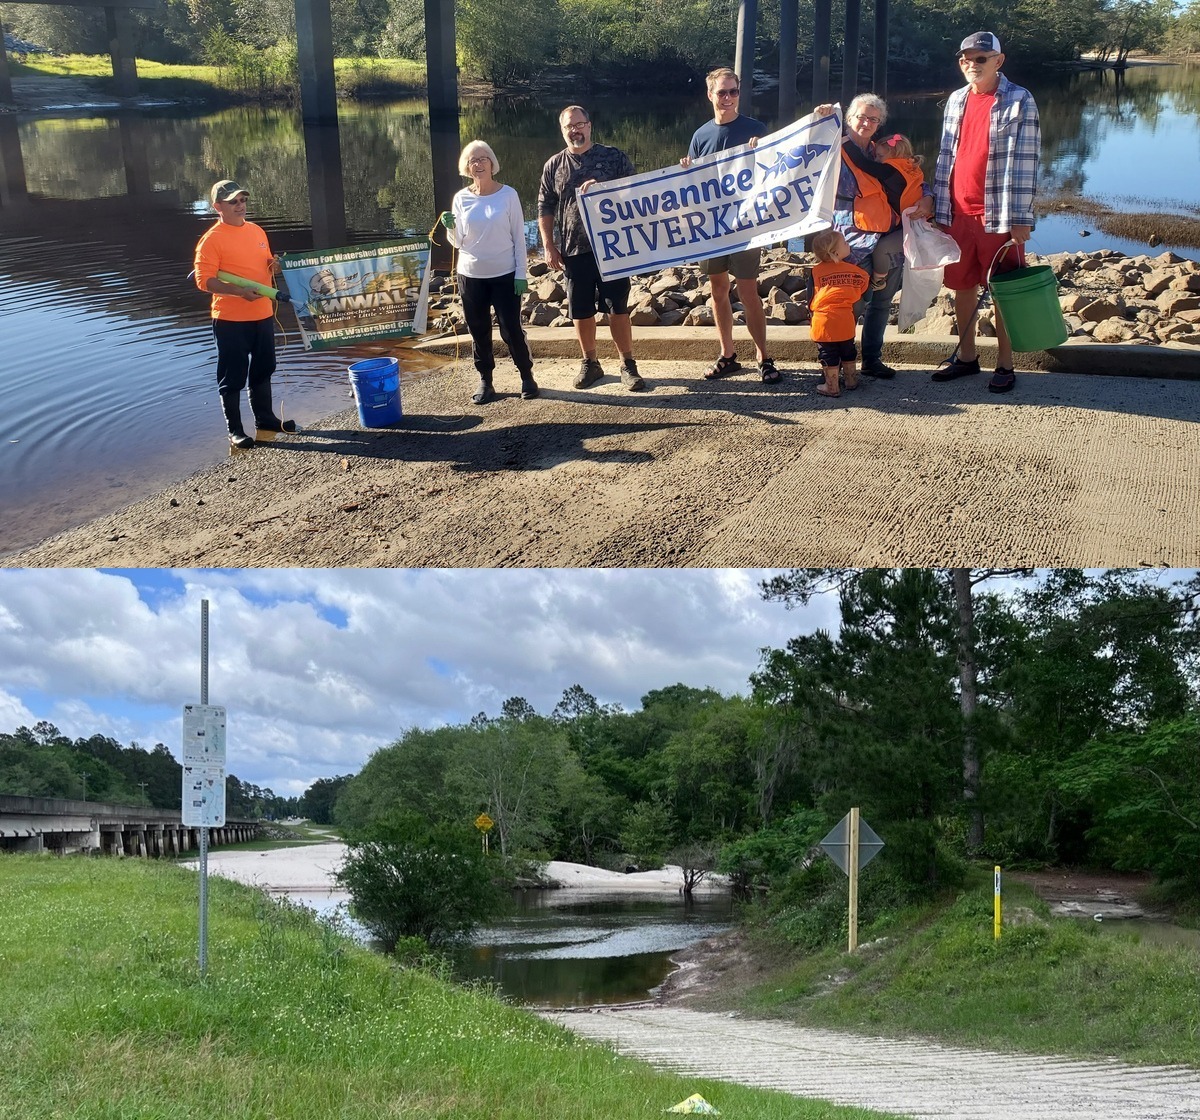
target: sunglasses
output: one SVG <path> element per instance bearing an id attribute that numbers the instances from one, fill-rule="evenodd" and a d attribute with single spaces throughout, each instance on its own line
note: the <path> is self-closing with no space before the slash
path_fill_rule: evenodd
<path id="1" fill-rule="evenodd" d="M 985 55 L 983 56 L 969 57 L 964 56 L 960 57 L 960 63 L 965 64 L 974 64 L 978 66 L 982 66 L 987 64 L 999 55 Z"/>

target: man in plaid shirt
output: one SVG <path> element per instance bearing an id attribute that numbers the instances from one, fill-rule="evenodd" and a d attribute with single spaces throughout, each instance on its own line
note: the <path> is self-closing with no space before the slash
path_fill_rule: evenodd
<path id="1" fill-rule="evenodd" d="M 1024 248 L 1034 226 L 1033 202 L 1036 191 L 1040 148 L 1040 123 L 1036 105 L 1030 92 L 1012 83 L 1000 72 L 1005 60 L 998 38 L 992 32 L 977 32 L 961 41 L 958 60 L 967 85 L 950 96 L 946 106 L 934 186 L 936 219 L 961 247 L 961 261 L 945 268 L 944 283 L 954 291 L 956 320 L 959 326 L 959 350 L 950 364 L 933 374 L 934 381 L 947 381 L 980 372 L 976 342 L 975 312 L 993 260 L 999 254 L 992 272 L 1002 273 L 1025 265 Z M 998 363 L 987 388 L 994 393 L 1010 392 L 1015 383 L 1011 342 L 996 308 Z"/>

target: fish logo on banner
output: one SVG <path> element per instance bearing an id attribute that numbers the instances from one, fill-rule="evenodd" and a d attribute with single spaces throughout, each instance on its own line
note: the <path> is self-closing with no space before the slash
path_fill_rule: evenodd
<path id="1" fill-rule="evenodd" d="M 824 117 L 811 114 L 761 139 L 755 148 L 744 145 L 698 159 L 687 168 L 676 166 L 594 185 L 579 196 L 580 210 L 602 277 L 614 279 L 760 247 L 816 232 L 831 225 L 839 175 L 842 128 L 840 106 Z"/>

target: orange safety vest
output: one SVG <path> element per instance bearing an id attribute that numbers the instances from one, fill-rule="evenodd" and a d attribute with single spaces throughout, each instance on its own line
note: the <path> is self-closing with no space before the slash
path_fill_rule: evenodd
<path id="1" fill-rule="evenodd" d="M 855 175 L 858 191 L 853 203 L 853 224 L 858 230 L 865 232 L 888 233 L 900 223 L 900 199 L 904 186 L 904 176 L 896 169 L 869 159 L 859 151 L 852 141 L 845 141 L 842 147 L 842 158 Z M 885 182 L 856 161 L 882 168 L 887 173 Z"/>
<path id="2" fill-rule="evenodd" d="M 924 171 L 912 160 L 904 160 L 896 159 L 888 162 L 888 166 L 898 171 L 904 178 L 905 184 L 900 201 L 900 207 L 901 213 L 919 202 L 923 196 L 925 182 Z"/>

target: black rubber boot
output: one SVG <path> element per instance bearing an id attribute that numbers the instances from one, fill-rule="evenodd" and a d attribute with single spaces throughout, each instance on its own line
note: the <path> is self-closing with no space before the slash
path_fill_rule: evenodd
<path id="1" fill-rule="evenodd" d="M 229 436 L 229 440 L 232 446 L 241 449 L 247 449 L 254 446 L 254 440 L 244 430 L 242 423 L 240 409 L 240 392 L 225 392 L 220 394 L 222 410 L 226 420 Z"/>
<path id="2" fill-rule="evenodd" d="M 495 399 L 495 393 L 493 387 L 491 377 L 482 378 L 477 390 L 471 399 L 477 405 L 483 405 Z"/>
<path id="3" fill-rule="evenodd" d="M 256 428 L 263 431 L 278 432 L 294 432 L 298 429 L 294 420 L 281 420 L 274 414 L 271 389 L 269 384 L 251 388 L 249 393 L 251 406 L 255 419 Z"/>

